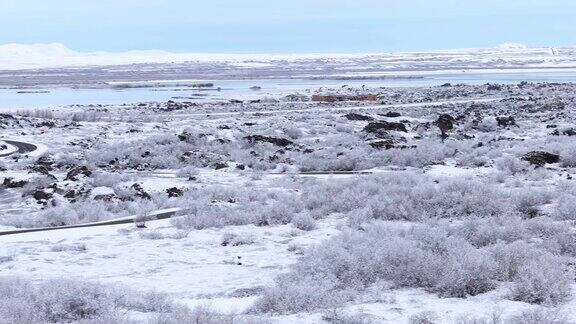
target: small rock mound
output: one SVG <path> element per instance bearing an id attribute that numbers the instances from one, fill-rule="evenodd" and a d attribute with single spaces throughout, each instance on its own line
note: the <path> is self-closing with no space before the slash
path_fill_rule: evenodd
<path id="1" fill-rule="evenodd" d="M 80 176 L 90 177 L 92 175 L 92 171 L 86 166 L 75 166 L 68 172 L 66 177 L 65 180 L 76 181 L 78 180 Z"/>
<path id="2" fill-rule="evenodd" d="M 135 192 L 135 196 L 142 199 L 151 199 L 151 196 L 145 191 L 144 190 L 140 184 L 136 183 L 134 183 L 130 188 L 134 190 Z"/>
<path id="3" fill-rule="evenodd" d="M 514 117 L 510 116 L 506 117 L 507 116 L 499 116 L 501 117 L 496 117 L 496 118 L 498 125 L 498 126 L 505 127 L 511 126 L 515 126 L 516 124 Z"/>
<path id="4" fill-rule="evenodd" d="M 343 116 L 348 120 L 357 121 L 369 121 L 374 120 L 374 118 L 370 116 L 360 114 L 356 113 L 349 113 Z"/>
<path id="5" fill-rule="evenodd" d="M 4 178 L 3 183 L 2 185 L 7 188 L 21 188 L 25 186 L 28 182 L 24 180 L 18 181 L 8 177 L 9 178 Z"/>
<path id="6" fill-rule="evenodd" d="M 294 144 L 293 142 L 287 139 L 271 137 L 259 135 L 250 135 L 245 137 L 244 138 L 244 139 L 251 143 L 262 142 L 266 142 L 279 146 L 283 147 Z"/>
<path id="7" fill-rule="evenodd" d="M 522 157 L 522 160 L 524 160 L 528 162 L 533 165 L 540 166 L 542 166 L 546 164 L 554 163 L 558 163 L 560 159 L 560 156 L 556 154 L 551 153 L 542 151 L 533 151 L 526 154 Z"/>
<path id="8" fill-rule="evenodd" d="M 387 131 L 394 131 L 407 132 L 406 126 L 404 124 L 395 122 L 377 121 L 379 122 L 372 122 L 367 125 L 364 129 L 365 132 L 370 133 L 374 133 L 382 130 Z"/>
<path id="9" fill-rule="evenodd" d="M 434 124 L 439 127 L 441 131 L 447 131 L 453 129 L 456 122 L 455 118 L 448 114 L 441 114 L 435 122 L 434 120 Z"/>
<path id="10" fill-rule="evenodd" d="M 181 197 L 183 194 L 184 193 L 183 190 L 176 187 L 174 187 L 166 189 L 166 192 L 170 198 L 175 197 Z"/>
<path id="11" fill-rule="evenodd" d="M 400 117 L 401 115 L 400 113 L 396 112 L 388 111 L 390 112 L 388 112 L 384 114 L 381 114 L 386 117 L 393 118 Z"/>

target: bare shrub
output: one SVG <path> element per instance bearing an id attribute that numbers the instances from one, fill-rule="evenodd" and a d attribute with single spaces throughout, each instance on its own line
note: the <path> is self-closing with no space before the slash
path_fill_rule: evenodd
<path id="1" fill-rule="evenodd" d="M 477 294 L 493 289 L 496 265 L 490 258 L 488 253 L 474 248 L 463 240 L 449 237 L 444 232 L 416 227 L 407 231 L 393 230 L 383 226 L 371 226 L 363 232 L 352 231 L 335 238 L 310 251 L 293 267 L 291 272 L 279 277 L 275 287 L 268 290 L 255 306 L 257 310 L 267 312 L 298 312 L 333 306 L 345 300 L 352 290 L 365 288 L 381 279 L 391 281 L 398 287 L 421 287 L 445 296 L 460 297 Z"/>
<path id="2" fill-rule="evenodd" d="M 324 312 L 322 319 L 328 323 L 341 324 L 369 324 L 374 322 L 370 316 L 366 314 L 361 311 L 351 312 L 347 312 L 337 308 Z"/>
<path id="3" fill-rule="evenodd" d="M 244 234 L 242 235 L 228 232 L 223 235 L 221 241 L 221 245 L 224 246 L 233 246 L 248 245 L 252 244 L 256 241 L 255 240 L 253 236 L 248 234 Z"/>
<path id="4" fill-rule="evenodd" d="M 112 319 L 118 319 L 119 314 L 128 310 L 137 310 L 143 312 L 166 312 L 173 308 L 172 301 L 163 295 L 152 293 L 144 294 L 132 291 L 124 287 L 113 287 L 71 279 L 53 279 L 34 284 L 26 280 L 15 278 L 2 278 L 0 282 L 0 319 L 9 323 L 31 323 L 48 322 L 52 323 L 69 322 L 88 320 L 95 322 L 100 322 Z"/>
<path id="5" fill-rule="evenodd" d="M 150 231 L 143 231 L 139 232 L 139 236 L 141 239 L 154 240 L 161 240 L 166 238 L 166 236 L 164 234 L 157 230 L 152 230 Z"/>
<path id="6" fill-rule="evenodd" d="M 507 323 L 514 324 L 568 324 L 573 322 L 567 319 L 565 315 L 553 309 L 538 308 L 524 311 L 520 314 L 507 319 Z"/>
<path id="7" fill-rule="evenodd" d="M 200 305 L 193 309 L 192 310 L 184 307 L 174 307 L 171 311 L 162 313 L 154 316 L 152 320 L 149 321 L 150 324 L 173 324 L 188 323 L 211 324 L 268 324 L 271 322 L 264 318 L 251 315 L 245 315 L 227 314 L 215 311 L 210 306 L 204 305 Z"/>
<path id="8" fill-rule="evenodd" d="M 72 251 L 77 252 L 83 252 L 87 250 L 86 244 L 84 243 L 75 243 L 73 244 L 57 244 L 51 247 L 51 251 L 54 252 Z"/>
<path id="9" fill-rule="evenodd" d="M 292 224 L 297 228 L 301 230 L 308 231 L 314 230 L 316 227 L 316 221 L 307 213 L 300 213 L 295 215 L 291 221 Z"/>
<path id="10" fill-rule="evenodd" d="M 543 254 L 540 258 L 534 259 L 530 259 L 519 267 L 518 273 L 514 279 L 514 287 L 512 291 L 512 299 L 538 304 L 557 304 L 566 300 L 570 295 L 570 288 L 575 276 L 570 269 L 566 268 L 562 261 L 550 254 Z"/>
<path id="11" fill-rule="evenodd" d="M 432 324 L 436 323 L 438 316 L 438 315 L 433 312 L 428 311 L 424 311 L 418 313 L 411 316 L 410 316 L 409 320 L 410 324 Z"/>

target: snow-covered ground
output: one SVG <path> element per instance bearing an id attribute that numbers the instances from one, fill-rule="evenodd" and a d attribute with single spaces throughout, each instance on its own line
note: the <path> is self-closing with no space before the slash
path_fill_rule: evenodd
<path id="1" fill-rule="evenodd" d="M 531 317 L 551 322 L 553 312 L 574 323 L 576 302 L 574 229 L 576 157 L 574 148 L 576 91 L 575 84 L 529 83 L 475 85 L 446 84 L 431 87 L 391 88 L 360 86 L 314 88 L 306 92 L 280 92 L 272 97 L 260 97 L 259 93 L 233 98 L 175 100 L 92 106 L 80 105 L 0 114 L 1 139 L 34 144 L 38 149 L 24 154 L 10 154 L 0 159 L 0 285 L 11 276 L 39 286 L 48 279 L 70 279 L 116 287 L 121 283 L 139 292 L 154 291 L 167 294 L 174 302 L 189 306 L 208 305 L 217 313 L 235 313 L 277 323 L 367 322 L 380 323 L 525 322 Z M 83 224 L 137 215 L 136 223 L 2 235 L 3 230 Z M 531 55 L 547 58 L 545 50 L 506 47 L 482 53 L 486 55 Z M 170 219 L 150 220 L 153 211 L 168 208 L 186 209 Z M 138 322 L 153 319 L 161 310 L 127 312 L 127 317 Z M 54 45 L 53 56 L 78 54 Z M 449 51 L 438 55 L 467 57 L 467 51 Z M 8 304 L 12 299 L 7 292 L 0 300 Z"/>

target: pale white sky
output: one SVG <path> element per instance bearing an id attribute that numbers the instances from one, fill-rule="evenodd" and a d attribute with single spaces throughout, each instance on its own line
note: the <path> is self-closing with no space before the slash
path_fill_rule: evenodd
<path id="1" fill-rule="evenodd" d="M 504 42 L 517 42 L 532 46 L 575 46 L 576 25 L 573 18 L 576 8 L 576 0 L 484 0 L 480 1 L 446 0 L 244 0 L 108 0 L 89 1 L 69 0 L 0 0 L 0 43 L 43 43 L 60 42 L 73 49 L 83 51 L 122 51 L 132 49 L 158 49 L 187 52 L 366 52 L 495 46 Z"/>

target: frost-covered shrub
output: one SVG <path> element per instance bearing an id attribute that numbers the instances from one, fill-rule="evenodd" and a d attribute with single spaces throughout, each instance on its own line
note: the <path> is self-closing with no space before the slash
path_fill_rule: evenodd
<path id="1" fill-rule="evenodd" d="M 561 149 L 560 154 L 560 162 L 561 166 L 566 167 L 576 167 L 576 145 L 572 144 L 568 145 L 567 145 Z"/>
<path id="2" fill-rule="evenodd" d="M 195 167 L 191 166 L 188 166 L 181 168 L 177 171 L 176 175 L 179 177 L 183 177 L 188 178 L 196 177 L 199 173 L 198 169 Z"/>
<path id="3" fill-rule="evenodd" d="M 519 314 L 506 319 L 506 322 L 512 324 L 541 324 L 545 323 L 550 324 L 569 324 L 573 322 L 567 319 L 565 314 L 563 314 L 556 309 L 538 308 L 523 311 Z"/>
<path id="4" fill-rule="evenodd" d="M 474 246 L 481 247 L 492 245 L 500 241 L 507 242 L 512 242 L 529 237 L 528 231 L 523 223 L 521 218 L 517 216 L 511 216 L 507 215 L 502 217 L 476 218 L 476 217 L 469 218 L 458 224 L 448 224 L 446 227 L 448 232 L 452 235 L 463 238 Z"/>
<path id="5" fill-rule="evenodd" d="M 491 248 L 492 255 L 498 266 L 497 269 L 498 277 L 504 281 L 511 281 L 514 283 L 511 297 L 516 300 L 540 304 L 556 304 L 566 299 L 569 295 L 571 283 L 573 280 L 573 274 L 565 265 L 565 260 L 544 250 L 536 248 L 532 245 L 522 241 L 518 241 L 511 244 L 498 244 Z"/>
<path id="6" fill-rule="evenodd" d="M 227 232 L 222 236 L 221 243 L 222 246 L 232 246 L 249 245 L 254 243 L 255 241 L 254 236 L 250 234 L 237 234 L 229 232 Z"/>
<path id="7" fill-rule="evenodd" d="M 84 319 L 88 319 L 111 313 L 115 310 L 114 303 L 109 293 L 102 286 L 69 280 L 47 281 L 36 287 L 26 283 L 15 280 L 2 280 L 0 286 L 0 305 L 6 302 L 13 304 L 14 300 L 21 302 L 25 309 L 4 309 L 0 310 L 3 319 L 11 318 L 15 323 L 21 320 L 27 320 L 51 322 L 66 322 Z"/>
<path id="8" fill-rule="evenodd" d="M 531 218 L 538 216 L 540 213 L 539 207 L 543 205 L 551 202 L 552 197 L 550 192 L 543 190 L 539 190 L 531 189 L 529 190 L 523 190 L 519 192 L 514 195 L 513 200 L 516 208 L 524 217 Z"/>
<path id="9" fill-rule="evenodd" d="M 212 227 L 220 227 L 228 225 L 240 225 L 253 224 L 261 226 L 284 224 L 290 223 L 295 215 L 301 212 L 303 207 L 298 195 L 294 192 L 267 190 L 255 190 L 233 189 L 226 187 L 216 187 L 206 190 L 193 190 L 186 192 L 182 198 L 183 206 L 187 211 L 185 216 L 172 219 L 172 224 L 181 229 L 202 229 Z"/>
<path id="10" fill-rule="evenodd" d="M 520 266 L 517 274 L 514 279 L 514 286 L 512 292 L 513 299 L 531 303 L 542 304 L 557 304 L 566 300 L 570 295 L 571 285 L 574 280 L 574 275 L 572 271 L 565 266 L 561 259 L 550 254 L 544 253 L 538 258 L 532 258 Z"/>
<path id="11" fill-rule="evenodd" d="M 533 237 L 546 241 L 559 242 L 558 238 L 568 232 L 548 218 L 537 218 L 526 220 L 516 216 L 509 220 L 506 216 L 497 218 L 477 219 L 472 218 L 455 226 L 446 221 L 403 227 L 391 225 L 362 223 L 360 231 L 350 230 L 306 252 L 303 258 L 289 272 L 278 277 L 275 286 L 267 290 L 255 306 L 258 311 L 284 313 L 310 311 L 316 308 L 332 307 L 358 295 L 357 291 L 365 289 L 382 280 L 392 283 L 392 287 L 420 287 L 444 297 L 462 297 L 480 294 L 495 288 L 499 282 L 513 282 L 511 298 L 532 303 L 556 304 L 565 299 L 568 294 L 573 276 L 566 266 L 566 260 L 547 251 L 544 244 L 525 243 Z M 570 246 L 569 239 L 565 238 L 560 253 L 564 254 Z"/>
<path id="12" fill-rule="evenodd" d="M 292 127 L 285 127 L 283 130 L 283 131 L 286 135 L 292 139 L 298 139 L 302 137 L 303 135 L 303 131 L 299 128 L 291 126 Z"/>
<path id="13" fill-rule="evenodd" d="M 523 173 L 529 169 L 529 165 L 528 162 L 521 160 L 515 156 L 509 155 L 505 155 L 500 158 L 495 160 L 495 165 L 496 169 L 503 172 L 508 175 L 515 175 L 519 173 Z"/>
<path id="14" fill-rule="evenodd" d="M 76 243 L 74 244 L 57 244 L 51 247 L 51 251 L 54 252 L 72 251 L 75 252 L 83 252 L 87 250 L 86 244 L 84 243 Z"/>
<path id="15" fill-rule="evenodd" d="M 104 320 L 118 319 L 117 315 L 130 310 L 135 310 L 143 312 L 166 312 L 173 308 L 172 301 L 163 295 L 155 293 L 139 293 L 120 286 L 116 287 L 108 286 L 71 279 L 53 279 L 34 284 L 26 280 L 15 278 L 2 278 L 0 282 L 0 321 L 10 323 L 55 323 L 72 322 L 86 320 Z"/>
<path id="16" fill-rule="evenodd" d="M 340 309 L 333 309 L 327 311 L 323 313 L 322 319 L 328 323 L 335 324 L 368 324 L 375 323 L 371 316 L 361 311 L 351 312 L 347 312 Z"/>
<path id="17" fill-rule="evenodd" d="M 127 175 L 123 175 L 115 173 L 110 173 L 99 171 L 94 171 L 91 177 L 91 183 L 93 187 L 106 187 L 113 188 L 123 181 L 127 181 L 130 177 Z"/>
<path id="18" fill-rule="evenodd" d="M 362 218 L 393 220 L 409 220 L 413 221 L 434 218 L 462 218 L 467 216 L 488 217 L 510 213 L 510 204 L 505 194 L 491 185 L 473 180 L 443 180 L 437 183 L 428 178 L 407 173 L 402 175 L 391 175 L 329 183 L 306 190 L 303 195 L 305 207 L 314 215 L 327 215 L 335 212 L 346 213 L 359 209 L 364 209 L 360 212 Z"/>
<path id="19" fill-rule="evenodd" d="M 576 197 L 571 195 L 564 195 L 559 201 L 554 211 L 554 217 L 560 220 L 576 220 Z"/>
<path id="20" fill-rule="evenodd" d="M 157 230 L 152 230 L 150 231 L 145 231 L 139 232 L 139 236 L 141 239 L 152 240 L 161 240 L 166 238 L 166 236 L 164 234 Z"/>
<path id="21" fill-rule="evenodd" d="M 493 117 L 486 117 L 488 118 L 483 118 L 477 127 L 478 130 L 484 132 L 493 132 L 497 130 L 498 128 L 498 124 L 495 118 Z"/>
<path id="22" fill-rule="evenodd" d="M 191 309 L 180 306 L 175 307 L 168 312 L 164 312 L 156 315 L 147 323 L 152 324 L 173 324 L 188 323 L 211 324 L 270 324 L 271 322 L 265 318 L 258 317 L 253 315 L 248 315 L 244 314 L 240 315 L 217 312 L 208 306 L 201 305 Z"/>
<path id="23" fill-rule="evenodd" d="M 417 313 L 411 316 L 410 315 L 409 322 L 411 324 L 431 324 L 436 322 L 438 317 L 439 316 L 435 313 L 430 311 L 425 311 Z"/>
<path id="24" fill-rule="evenodd" d="M 395 230 L 382 226 L 372 226 L 361 232 L 351 231 L 335 238 L 310 251 L 293 267 L 291 272 L 278 278 L 276 286 L 267 291 L 255 306 L 258 310 L 266 312 L 298 312 L 331 306 L 346 299 L 352 291 L 365 288 L 379 280 L 388 280 L 398 287 L 421 287 L 444 296 L 459 297 L 478 294 L 493 289 L 496 267 L 488 252 L 473 247 L 461 239 L 450 237 L 443 231 L 436 231 L 422 227 L 415 227 L 410 230 Z"/>
<path id="25" fill-rule="evenodd" d="M 314 218 L 307 213 L 301 213 L 297 214 L 292 218 L 291 223 L 297 228 L 301 230 L 308 231 L 314 230 L 316 227 L 316 222 Z"/>

